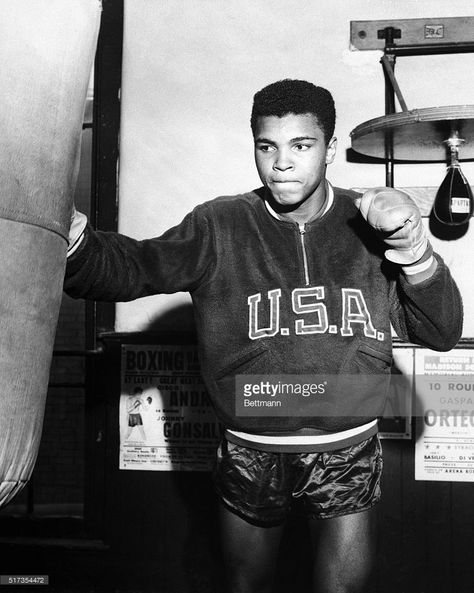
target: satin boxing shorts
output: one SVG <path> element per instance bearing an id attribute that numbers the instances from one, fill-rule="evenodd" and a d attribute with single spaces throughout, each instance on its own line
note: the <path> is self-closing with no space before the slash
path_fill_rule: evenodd
<path id="1" fill-rule="evenodd" d="M 218 449 L 216 465 L 213 476 L 216 492 L 226 507 L 249 522 L 263 526 L 275 526 L 283 523 L 295 502 L 308 518 L 325 519 L 368 510 L 380 500 L 380 481 L 382 469 L 382 458 L 380 441 L 377 434 L 360 443 L 332 451 L 313 453 L 279 453 L 265 452 L 245 447 L 223 440 Z"/>

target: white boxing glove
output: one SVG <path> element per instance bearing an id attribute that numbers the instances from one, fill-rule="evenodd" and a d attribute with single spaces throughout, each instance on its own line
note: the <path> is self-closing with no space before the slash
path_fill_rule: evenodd
<path id="1" fill-rule="evenodd" d="M 357 202 L 361 214 L 372 227 L 381 234 L 382 238 L 388 247 L 385 256 L 388 260 L 403 266 L 410 265 L 420 261 L 427 251 L 432 252 L 422 221 L 420 212 L 417 205 L 406 193 L 396 189 L 387 187 L 381 187 L 367 190 Z"/>
<path id="2" fill-rule="evenodd" d="M 76 209 L 74 205 L 71 214 L 71 224 L 69 232 L 68 240 L 68 244 L 67 257 L 73 254 L 79 246 L 81 242 L 84 237 L 84 230 L 86 226 L 87 222 L 87 216 L 80 212 L 79 213 Z"/>

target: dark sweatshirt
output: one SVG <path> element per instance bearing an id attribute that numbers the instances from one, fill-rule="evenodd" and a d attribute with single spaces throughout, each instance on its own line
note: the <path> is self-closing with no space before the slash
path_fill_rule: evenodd
<path id="1" fill-rule="evenodd" d="M 392 326 L 400 339 L 444 352 L 454 347 L 462 333 L 462 303 L 457 287 L 439 255 L 437 270 L 431 278 L 415 285 L 408 284 L 399 268 L 383 259 L 384 245 L 362 217 L 354 203 L 357 193 L 336 188 L 333 204 L 324 215 L 301 228 L 294 222 L 278 220 L 266 209 L 264 188 L 241 195 L 221 197 L 199 205 L 179 224 L 157 238 L 140 241 L 115 233 L 95 232 L 88 225 L 83 242 L 68 261 L 65 289 L 70 296 L 105 301 L 127 301 L 153 294 L 189 291 L 193 300 L 202 374 L 219 418 L 227 428 L 249 432 L 284 434 L 304 427 L 337 431 L 360 425 L 381 414 L 384 406 L 392 360 Z M 244 416 L 236 414 L 235 378 L 240 375 L 287 376 L 344 377 L 340 385 L 312 404 L 308 416 Z M 368 384 L 362 377 L 374 377 Z"/>

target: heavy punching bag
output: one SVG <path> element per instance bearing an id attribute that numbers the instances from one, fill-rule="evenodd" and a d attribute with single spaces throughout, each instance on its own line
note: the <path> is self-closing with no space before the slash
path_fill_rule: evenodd
<path id="1" fill-rule="evenodd" d="M 99 0 L 0 0 L 0 334 L 0 506 L 5 505 L 28 481 L 36 459 L 41 435 L 50 366 L 62 291 L 71 208 L 79 163 L 79 154 L 85 100 L 95 52 L 102 4 Z"/>

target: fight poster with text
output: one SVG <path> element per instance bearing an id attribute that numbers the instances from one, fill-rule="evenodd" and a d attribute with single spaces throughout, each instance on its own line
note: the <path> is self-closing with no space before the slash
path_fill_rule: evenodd
<path id="1" fill-rule="evenodd" d="M 208 471 L 212 469 L 221 433 L 221 427 L 217 421 L 200 374 L 197 350 L 195 345 L 122 345 L 120 406 L 119 413 L 120 449 L 119 468 L 124 470 L 181 471 Z"/>
<path id="2" fill-rule="evenodd" d="M 416 416 L 415 480 L 474 482 L 474 350 L 456 349 L 447 353 L 440 353 L 422 349 L 416 351 L 415 362 L 416 400 L 415 404 Z"/>

